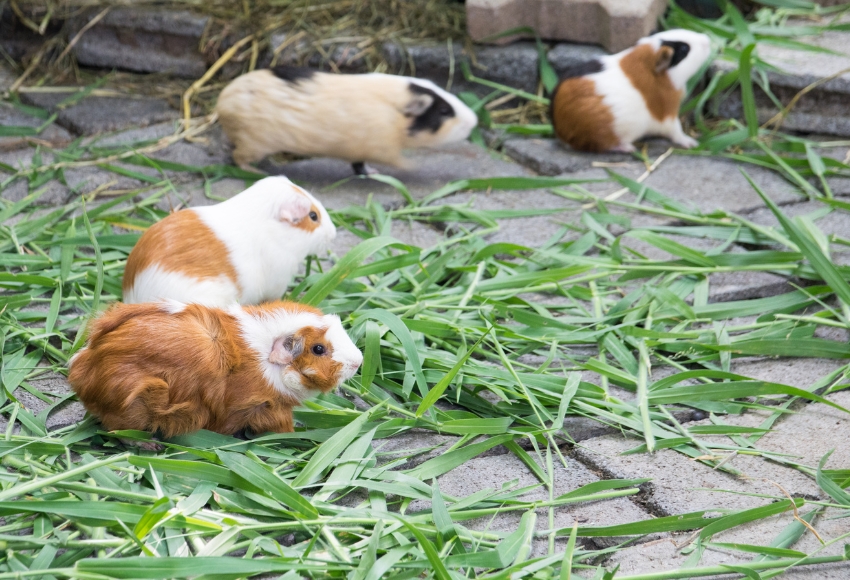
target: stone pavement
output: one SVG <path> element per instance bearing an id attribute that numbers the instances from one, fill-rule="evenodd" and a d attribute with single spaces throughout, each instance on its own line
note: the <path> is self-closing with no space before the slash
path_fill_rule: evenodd
<path id="1" fill-rule="evenodd" d="M 572 416 L 564 424 L 575 445 L 564 447 L 566 466 L 556 460 L 556 496 L 601 479 L 651 477 L 636 496 L 595 503 L 574 505 L 554 510 L 554 527 L 612 525 L 705 509 L 718 511 L 756 507 L 784 497 L 777 484 L 793 496 L 814 500 L 826 499 L 812 479 L 781 462 L 748 455 L 735 456 L 728 464 L 741 475 L 715 470 L 668 449 L 649 454 L 621 455 L 642 443 L 610 427 Z M 410 154 L 415 167 L 403 170 L 380 167 L 381 171 L 402 180 L 417 200 L 455 179 L 501 176 L 558 175 L 590 180 L 607 177 L 606 168 L 633 179 L 645 172 L 645 164 L 628 155 L 590 155 L 571 152 L 550 139 L 502 137 L 500 151 L 488 150 L 468 143 Z M 31 165 L 36 146 L 44 148 L 43 163 L 57 159 L 48 152 L 81 136 L 105 147 L 124 143 L 149 144 L 174 133 L 177 112 L 161 99 L 88 97 L 72 107 L 56 108 L 61 99 L 49 94 L 21 93 L 24 101 L 58 115 L 36 138 L 3 138 L 0 142 L 0 163 L 23 169 Z M 775 225 L 774 218 L 739 173 L 740 163 L 713 157 L 679 154 L 670 157 L 643 183 L 669 197 L 704 213 L 719 210 L 738 213 L 761 225 Z M 837 447 L 826 468 L 850 468 L 850 417 L 822 404 L 797 405 L 756 446 L 813 468 L 830 448 Z M 489 240 L 536 246 L 559 234 L 567 239 L 578 234 L 564 226 L 581 226 L 583 206 L 545 190 L 459 193 L 446 198 L 444 203 L 463 204 L 482 210 L 529 208 L 561 210 L 544 216 L 499 221 L 500 230 L 490 235 Z M 403 200 L 392 186 L 352 175 L 348 163 L 327 159 L 308 159 L 284 163 L 266 162 L 262 167 L 271 173 L 282 173 L 309 189 L 333 211 L 364 203 L 371 194 L 373 201 L 389 208 Z M 443 494 L 459 497 L 514 481 L 521 487 L 537 483 L 529 469 L 505 448 L 497 447 L 438 478 Z M 691 534 L 656 534 L 618 552 L 604 564 L 632 573 L 666 570 L 687 563 Z M 826 234 L 846 238 L 849 225 L 846 211 L 821 215 L 797 188 L 777 174 L 753 165 L 745 169 L 791 217 L 809 215 Z M 733 359 L 732 372 L 807 388 L 839 366 L 835 361 L 815 359 L 747 359 Z M 65 183 L 51 180 L 40 202 L 49 206 L 95 190 L 106 196 L 146 185 L 142 181 L 95 166 L 65 171 Z M 738 300 L 784 293 L 796 282 L 772 273 L 739 273 L 711 276 L 710 301 Z M 219 130 L 211 130 L 204 141 L 175 143 L 151 157 L 196 166 L 229 163 L 228 148 Z M 375 443 L 381 458 L 422 451 L 404 466 L 408 468 L 438 455 L 458 439 L 427 432 L 411 432 Z M 176 187 L 160 204 L 167 208 L 214 203 L 205 193 L 203 179 L 196 173 L 159 170 L 118 162 L 117 166 L 151 176 L 165 175 Z M 765 544 L 793 520 L 790 513 L 718 534 L 715 541 Z M 420 222 L 396 223 L 390 234 L 408 243 L 427 247 L 445 238 L 444 230 Z M 814 522 L 826 541 L 850 532 L 850 522 L 827 510 Z M 0 125 L 39 127 L 46 121 L 0 102 Z M 83 417 L 81 404 L 68 401 L 51 413 L 48 428 L 71 425 Z M 792 571 L 785 578 L 850 578 L 847 565 Z M 465 523 L 472 528 L 505 531 L 516 528 L 519 513 Z M 651 213 L 612 208 L 637 226 L 670 225 L 676 222 Z M 29 381 L 36 389 L 60 397 L 69 390 L 62 376 L 48 375 Z M 228 178 L 210 184 L 213 198 L 230 197 L 245 188 L 243 180 Z M 657 260 L 671 257 L 654 247 L 626 235 L 622 245 Z M 739 552 L 729 553 L 712 549 L 703 554 L 702 564 L 749 560 Z M 767 415 L 750 413 L 722 418 L 728 424 L 757 426 Z M 20 388 L 15 395 L 35 415 L 48 405 Z M 334 254 L 341 256 L 358 242 L 354 236 L 340 231 Z M 29 192 L 26 179 L 19 179 L 3 195 L 18 200 Z M 584 184 L 590 194 L 605 196 L 618 188 L 609 182 Z M 719 245 L 717 240 L 674 238 L 701 251 Z M 610 545 L 609 538 L 582 538 L 581 545 L 595 550 Z M 653 160 L 666 151 L 667 143 L 649 142 L 648 154 Z M 817 548 L 817 540 L 807 534 L 796 547 L 809 552 Z M 541 486 L 525 494 L 528 499 L 546 499 L 548 492 Z M 846 246 L 832 244 L 837 261 L 846 264 Z M 835 402 L 850 407 L 850 395 L 841 392 L 828 397 Z M 548 515 L 541 509 L 537 530 L 548 530 Z M 546 553 L 546 537 L 535 542 L 535 554 Z M 14 78 L 0 74 L 0 91 Z M 410 509 L 427 509 L 427 503 L 416 503 Z M 850 190 L 835 190 L 838 196 L 850 196 Z M 678 418 L 688 422 L 699 418 L 689 415 Z M 635 202 L 630 192 L 619 199 Z"/>

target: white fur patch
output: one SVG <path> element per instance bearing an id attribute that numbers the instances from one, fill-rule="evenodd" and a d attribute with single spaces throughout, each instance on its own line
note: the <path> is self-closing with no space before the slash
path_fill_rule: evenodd
<path id="1" fill-rule="evenodd" d="M 304 387 L 297 371 L 285 371 L 283 366 L 272 363 L 268 360 L 275 340 L 283 336 L 292 335 L 305 326 L 320 328 L 324 326 L 322 318 L 312 313 L 300 312 L 289 312 L 283 309 L 257 317 L 248 314 L 240 307 L 235 305 L 227 310 L 236 317 L 241 329 L 243 338 L 256 353 L 265 378 L 280 392 L 301 401 L 305 400 L 314 394 L 311 390 Z"/>
<path id="2" fill-rule="evenodd" d="M 123 301 L 129 304 L 151 302 L 167 299 L 180 303 L 195 303 L 207 306 L 227 306 L 237 301 L 239 296 L 237 287 L 224 274 L 214 279 L 198 279 L 178 273 L 163 270 L 157 264 L 144 269 L 135 278 L 133 286 L 123 293 Z"/>
<path id="3" fill-rule="evenodd" d="M 336 229 L 323 205 L 314 197 L 302 189 L 295 187 L 286 177 L 269 177 L 261 180 L 231 199 L 214 206 L 194 208 L 199 217 L 228 248 L 230 259 L 236 270 L 242 293 L 228 303 L 254 304 L 281 298 L 308 255 L 326 252 L 336 235 Z M 282 207 L 292 200 L 292 196 L 305 197 L 321 212 L 320 226 L 311 233 L 280 219 Z"/>
<path id="4" fill-rule="evenodd" d="M 186 309 L 186 304 L 172 299 L 165 299 L 160 304 L 161 309 L 167 313 L 172 315 L 177 314 L 181 312 Z"/>
<path id="5" fill-rule="evenodd" d="M 82 347 L 69 359 L 68 364 L 68 368 L 70 369 L 73 364 L 78 357 L 88 348 L 86 347 Z"/>
<path id="6" fill-rule="evenodd" d="M 444 128 L 441 128 L 442 137 L 439 141 L 440 144 L 456 142 L 465 140 L 477 125 L 478 119 L 474 111 L 454 95 L 445 90 L 428 80 L 409 77 L 410 83 L 418 85 L 431 90 L 448 102 L 454 111 L 456 116 L 444 120 Z"/>
<path id="7" fill-rule="evenodd" d="M 597 94 L 603 95 L 603 102 L 611 111 L 614 121 L 613 131 L 620 140 L 620 145 L 627 145 L 646 134 L 653 124 L 653 119 L 646 105 L 642 94 L 634 87 L 626 76 L 619 63 L 629 50 L 614 55 L 601 57 L 604 69 L 600 72 L 592 74 L 587 77 L 595 82 Z"/>
<path id="8" fill-rule="evenodd" d="M 333 360 L 343 365 L 342 374 L 342 380 L 347 380 L 351 378 L 362 363 L 363 359 L 363 355 L 347 334 L 341 324 L 339 317 L 335 315 L 325 315 L 324 318 L 325 325 L 327 326 L 326 337 L 333 347 Z"/>

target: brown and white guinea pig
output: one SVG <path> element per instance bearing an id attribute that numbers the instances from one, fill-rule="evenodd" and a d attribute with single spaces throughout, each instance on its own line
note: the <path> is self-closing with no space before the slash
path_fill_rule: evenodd
<path id="1" fill-rule="evenodd" d="M 212 206 L 184 209 L 170 215 L 152 226 L 143 234 L 128 258 L 123 280 L 123 297 L 125 303 L 139 303 L 167 299 L 213 306 L 226 306 L 234 303 L 253 304 L 280 298 L 307 256 L 326 250 L 336 234 L 336 229 L 322 203 L 284 177 L 266 177 L 229 200 Z"/>
<path id="2" fill-rule="evenodd" d="M 170 301 L 142 304 L 115 304 L 91 324 L 87 344 L 70 360 L 69 382 L 88 411 L 100 419 L 107 430 L 132 429 L 160 432 L 165 438 L 204 428 L 229 435 L 248 428 L 255 433 L 293 431 L 292 409 L 310 396 L 329 391 L 353 376 L 363 358 L 335 315 L 324 315 L 315 308 L 292 302 L 277 301 L 251 307 L 232 306 L 222 309 Z"/>
<path id="3" fill-rule="evenodd" d="M 634 152 L 633 141 L 645 136 L 653 135 L 665 137 L 684 148 L 694 147 L 699 143 L 684 133 L 679 117 L 679 109 L 685 86 L 689 78 L 695 74 L 710 56 L 711 49 L 709 36 L 700 33 L 677 29 L 663 32 L 641 39 L 636 46 L 616 54 L 601 57 L 574 67 L 558 85 L 552 95 L 550 112 L 555 133 L 562 140 L 577 150 L 598 152 L 607 151 Z"/>
<path id="4" fill-rule="evenodd" d="M 275 68 L 252 71 L 237 78 L 221 91 L 216 108 L 221 125 L 233 145 L 233 159 L 240 168 L 252 170 L 249 164 L 275 153 L 284 152 L 307 156 L 339 158 L 351 162 L 357 174 L 374 172 L 364 163 L 376 162 L 399 167 L 408 166 L 402 154 L 403 149 L 430 147 L 466 139 L 477 123 L 476 114 L 456 97 L 427 80 L 378 73 L 362 74 L 332 74 L 294 67 L 280 66 Z"/>

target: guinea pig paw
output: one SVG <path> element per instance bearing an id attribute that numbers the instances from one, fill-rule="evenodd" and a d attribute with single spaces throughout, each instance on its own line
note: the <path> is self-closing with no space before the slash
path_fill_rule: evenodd
<path id="1" fill-rule="evenodd" d="M 164 446 L 155 441 L 146 441 L 123 438 L 119 438 L 119 441 L 127 447 L 136 447 L 142 450 L 156 452 L 160 452 L 164 450 Z"/>
<path id="2" fill-rule="evenodd" d="M 637 151 L 634 145 L 630 143 L 625 143 L 612 148 L 610 151 L 614 152 L 627 153 L 631 153 Z"/>
<path id="3" fill-rule="evenodd" d="M 699 142 L 697 140 L 686 135 L 683 135 L 672 141 L 677 145 L 685 149 L 690 149 L 695 147 L 699 145 Z"/>
<path id="4" fill-rule="evenodd" d="M 364 176 L 373 175 L 379 174 L 380 172 L 364 162 L 356 162 L 352 163 L 352 167 L 356 175 L 360 175 Z"/>

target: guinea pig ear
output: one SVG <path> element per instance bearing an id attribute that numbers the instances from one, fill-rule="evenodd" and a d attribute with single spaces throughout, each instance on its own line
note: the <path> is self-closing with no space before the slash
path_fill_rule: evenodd
<path id="1" fill-rule="evenodd" d="M 416 117 L 427 111 L 429 107 L 433 104 L 434 100 L 433 96 L 429 94 L 415 94 L 403 109 L 404 116 L 412 117 Z"/>
<path id="2" fill-rule="evenodd" d="M 675 52 L 672 47 L 666 46 L 661 46 L 657 54 L 655 68 L 655 73 L 659 74 L 669 69 L 673 60 Z"/>
<path id="3" fill-rule="evenodd" d="M 280 221 L 292 223 L 293 225 L 298 223 L 303 219 L 308 216 L 312 204 L 310 200 L 303 195 L 293 192 L 283 203 L 280 208 L 278 217 Z"/>
<path id="4" fill-rule="evenodd" d="M 298 357 L 303 352 L 303 340 L 292 335 L 278 338 L 274 342 L 268 359 L 270 363 L 286 366 L 290 365 L 294 359 Z"/>

